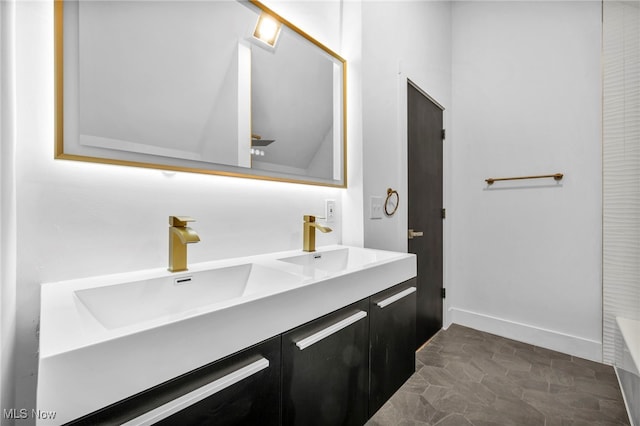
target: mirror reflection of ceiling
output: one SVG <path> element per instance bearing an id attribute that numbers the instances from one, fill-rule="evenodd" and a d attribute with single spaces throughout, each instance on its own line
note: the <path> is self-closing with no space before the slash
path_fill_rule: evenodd
<path id="1" fill-rule="evenodd" d="M 80 1 L 78 22 L 79 72 L 78 98 L 79 106 L 79 141 L 82 145 L 263 170 L 333 180 L 335 176 L 334 155 L 340 135 L 334 135 L 334 108 L 341 108 L 341 102 L 334 99 L 335 86 L 341 76 L 336 79 L 334 58 L 289 28 L 283 28 L 276 49 L 267 49 L 248 41 L 259 14 L 254 6 L 234 1 L 103 1 Z M 261 149 L 263 156 L 251 157 L 249 140 L 242 141 L 243 135 L 253 134 L 276 141 Z M 243 66 L 251 63 L 245 73 L 250 76 L 250 99 L 243 105 L 239 88 L 243 83 Z M 243 51 L 251 52 L 249 61 L 243 62 Z M 242 132 L 243 119 L 247 126 L 246 132 Z"/>
<path id="2" fill-rule="evenodd" d="M 285 165 L 307 171 L 316 162 L 331 164 L 333 153 L 333 61 L 325 54 L 317 49 L 308 49 L 308 42 L 292 35 L 290 30 L 284 29 L 279 38 L 276 53 L 254 46 L 252 51 L 252 132 L 268 139 L 276 140 L 265 149 L 265 157 L 258 162 Z M 324 172 L 322 176 L 331 178 L 333 169 Z M 308 87 L 314 87 L 313 92 L 309 92 Z"/>
<path id="3" fill-rule="evenodd" d="M 235 2 L 116 1 L 80 2 L 79 36 L 80 46 L 79 66 L 80 70 L 80 135 L 95 136 L 115 141 L 124 141 L 194 153 L 204 153 L 214 142 L 237 137 L 237 104 L 233 102 L 237 95 L 238 41 L 245 37 L 248 25 L 255 21 L 256 12 Z M 237 151 L 232 144 L 219 143 L 218 156 L 217 163 L 236 164 Z"/>

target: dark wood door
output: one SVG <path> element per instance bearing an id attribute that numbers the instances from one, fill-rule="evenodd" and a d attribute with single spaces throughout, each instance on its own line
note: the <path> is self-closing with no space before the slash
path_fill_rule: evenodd
<path id="1" fill-rule="evenodd" d="M 418 348 L 438 331 L 442 326 L 443 253 L 443 228 L 442 223 L 443 191 L 443 109 L 410 81 L 407 86 L 408 118 L 408 222 L 409 228 L 414 230 L 416 236 L 409 239 L 408 252 L 417 254 L 417 299 L 416 348 Z"/>

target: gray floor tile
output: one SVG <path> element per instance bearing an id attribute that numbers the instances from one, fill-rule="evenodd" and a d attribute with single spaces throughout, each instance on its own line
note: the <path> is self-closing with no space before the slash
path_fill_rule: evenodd
<path id="1" fill-rule="evenodd" d="M 461 326 L 453 325 L 447 330 L 442 330 L 416 354 L 416 372 L 390 400 L 368 421 L 367 426 L 503 426 L 514 425 L 559 426 L 630 425 L 615 374 L 612 367 Z"/>

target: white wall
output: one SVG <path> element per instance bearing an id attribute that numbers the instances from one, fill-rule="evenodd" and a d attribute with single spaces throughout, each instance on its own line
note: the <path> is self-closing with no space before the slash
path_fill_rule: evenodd
<path id="1" fill-rule="evenodd" d="M 453 113 L 451 134 L 454 164 L 451 180 L 451 202 L 448 219 L 452 224 L 449 288 L 451 321 L 597 361 L 601 358 L 601 105 L 600 49 L 601 45 L 601 2 L 555 2 L 455 2 L 453 6 Z M 551 180 L 528 183 L 497 183 L 489 189 L 483 179 L 493 177 L 543 174 L 556 172 L 566 174 L 560 185 Z"/>
<path id="2" fill-rule="evenodd" d="M 13 161 L 15 150 L 15 120 L 14 71 L 11 65 L 14 52 L 14 2 L 0 2 L 0 407 L 5 408 L 14 407 L 14 386 L 15 310 L 16 291 L 15 284 L 16 216 L 15 172 Z M 4 419 L 0 423 L 4 424 Z"/>
<path id="3" fill-rule="evenodd" d="M 34 407 L 37 376 L 37 329 L 39 305 L 39 287 L 41 283 L 80 277 L 164 266 L 167 262 L 167 216 L 189 214 L 198 220 L 192 226 L 201 237 L 201 242 L 189 247 L 189 263 L 280 250 L 302 248 L 302 214 L 323 214 L 325 199 L 337 199 L 339 204 L 337 221 L 331 225 L 335 232 L 321 236 L 318 245 L 346 242 L 361 245 L 362 218 L 353 186 L 346 190 L 302 185 L 151 170 L 57 160 L 53 160 L 53 108 L 52 1 L 19 2 L 17 9 L 18 52 L 17 63 L 17 200 L 17 296 L 16 405 L 20 408 Z M 359 43 L 358 35 L 341 29 L 350 25 L 360 28 L 359 20 L 351 21 L 333 13 L 334 2 L 326 5 L 326 20 L 335 25 L 308 30 L 350 60 L 350 54 Z M 349 174 L 357 184 L 361 164 L 358 113 L 349 117 Z M 315 3 L 308 8 L 297 4 L 296 13 L 308 21 L 323 7 Z M 349 85 L 357 89 L 360 85 L 358 71 L 350 69 Z M 342 230 L 346 218 L 355 226 L 347 233 Z"/>
<path id="4" fill-rule="evenodd" d="M 451 3 L 443 1 L 415 2 L 414 1 L 363 2 L 363 88 L 364 202 L 365 246 L 407 252 L 407 177 L 406 118 L 406 79 L 410 79 L 447 109 L 451 104 Z M 400 198 L 398 210 L 392 218 L 370 219 L 369 203 L 371 196 L 385 196 L 389 187 L 398 190 Z M 449 149 L 445 144 L 445 189 L 450 158 Z M 448 114 L 445 112 L 445 128 L 448 122 Z M 445 223 L 445 235 L 449 229 Z"/>
<path id="5" fill-rule="evenodd" d="M 445 285 L 449 290 L 445 308 L 445 326 L 455 322 L 591 359 L 601 358 L 601 285 L 600 2 L 458 2 L 363 2 L 363 82 L 364 208 L 365 246 L 406 251 L 406 151 L 403 96 L 404 78 L 409 78 L 445 106 L 445 126 L 448 130 L 444 150 L 444 205 L 449 210 L 444 225 Z M 513 184 L 502 184 L 486 191 L 486 177 L 565 172 L 563 183 L 536 182 L 537 188 L 500 190 Z M 400 209 L 393 218 L 369 220 L 369 196 L 384 196 L 387 187 L 400 190 Z"/>

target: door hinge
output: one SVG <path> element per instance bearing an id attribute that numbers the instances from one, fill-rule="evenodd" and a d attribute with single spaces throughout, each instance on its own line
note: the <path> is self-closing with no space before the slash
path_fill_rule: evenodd
<path id="1" fill-rule="evenodd" d="M 441 132 L 441 139 L 444 140 L 446 139 L 446 129 L 442 129 Z"/>
<path id="2" fill-rule="evenodd" d="M 446 298 L 446 288 L 442 288 L 441 291 L 441 295 L 443 299 Z"/>
<path id="3" fill-rule="evenodd" d="M 444 219 L 446 218 L 446 208 L 442 208 L 441 213 L 441 218 Z"/>

